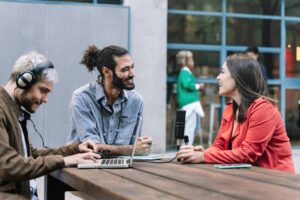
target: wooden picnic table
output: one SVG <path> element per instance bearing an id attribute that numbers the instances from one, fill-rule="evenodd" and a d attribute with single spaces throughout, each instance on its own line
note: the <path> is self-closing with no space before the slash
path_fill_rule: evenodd
<path id="1" fill-rule="evenodd" d="M 295 175 L 279 171 L 255 167 L 248 169 L 215 169 L 213 165 L 205 164 L 196 164 L 164 163 L 138 162 L 134 162 L 133 167 L 126 169 L 87 169 L 67 168 L 53 172 L 45 178 L 45 200 L 59 200 L 64 199 L 64 191 L 75 190 L 87 196 L 91 199 L 99 200 L 128 199 L 145 200 L 162 199 L 193 199 L 197 200 L 202 199 L 216 200 L 239 199 L 268 199 L 277 200 L 288 199 L 286 200 L 300 199 L 300 175 Z"/>

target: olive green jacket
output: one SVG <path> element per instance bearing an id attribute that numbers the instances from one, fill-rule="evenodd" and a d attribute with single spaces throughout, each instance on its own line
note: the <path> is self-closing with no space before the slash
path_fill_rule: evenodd
<path id="1" fill-rule="evenodd" d="M 0 86 L 0 199 L 31 199 L 30 195 L 29 180 L 46 174 L 65 166 L 63 156 L 79 153 L 78 144 L 73 144 L 57 149 L 45 149 L 39 150 L 30 146 L 30 156 L 28 158 L 24 158 L 24 152 L 22 144 L 22 134 L 18 119 L 21 111 L 20 108 L 10 96 L 3 87 Z"/>

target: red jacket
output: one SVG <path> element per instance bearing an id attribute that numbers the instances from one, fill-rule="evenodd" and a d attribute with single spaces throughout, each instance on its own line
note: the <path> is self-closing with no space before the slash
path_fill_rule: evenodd
<path id="1" fill-rule="evenodd" d="M 292 159 L 291 146 L 282 119 L 278 110 L 272 103 L 264 99 L 261 98 L 257 99 L 251 104 L 246 113 L 246 118 L 242 123 L 238 123 L 235 131 L 232 136 L 232 150 L 228 149 L 233 122 L 233 104 L 231 103 L 225 108 L 220 128 L 217 136 L 212 146 L 209 147 L 204 153 L 204 159 L 205 163 L 249 163 L 253 165 L 257 165 L 261 167 L 280 170 L 295 173 L 294 165 Z"/>

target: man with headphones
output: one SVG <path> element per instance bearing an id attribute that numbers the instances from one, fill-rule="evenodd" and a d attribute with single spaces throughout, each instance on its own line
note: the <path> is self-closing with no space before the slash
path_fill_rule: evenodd
<path id="1" fill-rule="evenodd" d="M 37 149 L 30 145 L 26 125 L 26 120 L 30 119 L 30 113 L 34 113 L 43 103 L 47 103 L 48 99 L 48 95 L 53 89 L 54 83 L 58 80 L 57 73 L 52 64 L 42 55 L 36 52 L 31 52 L 20 57 L 14 65 L 10 79 L 4 87 L 0 86 L 0 199 L 37 199 L 36 192 L 36 184 L 34 178 L 47 174 L 57 169 L 76 165 L 79 163 L 94 163 L 96 158 L 101 158 L 97 153 L 97 146 L 90 140 L 80 144 L 73 144 L 56 149 L 44 148 L 46 149 Z"/>
<path id="2" fill-rule="evenodd" d="M 103 151 L 112 155 L 130 155 L 132 151 L 132 145 L 135 137 L 138 137 L 135 154 L 140 155 L 145 155 L 149 154 L 152 142 L 152 138 L 148 136 L 141 136 L 141 132 L 136 133 L 137 128 L 141 120 L 143 109 L 143 102 L 142 98 L 138 92 L 134 90 L 135 85 L 133 80 L 135 76 L 134 64 L 127 50 L 118 46 L 109 46 L 99 50 L 94 44 L 87 48 L 80 63 L 84 65 L 90 73 L 96 69 L 100 73 L 98 80 L 87 84 L 76 90 L 73 94 L 70 105 L 70 112 L 71 132 L 68 138 L 68 142 L 82 142 L 90 139 L 96 143 L 100 152 Z"/>

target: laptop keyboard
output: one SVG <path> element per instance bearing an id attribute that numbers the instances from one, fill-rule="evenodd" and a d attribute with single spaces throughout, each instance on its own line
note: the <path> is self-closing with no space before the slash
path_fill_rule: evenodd
<path id="1" fill-rule="evenodd" d="M 111 158 L 109 159 L 100 159 L 96 162 L 94 163 L 78 164 L 77 167 L 80 168 L 114 168 L 128 168 L 129 166 L 129 161 L 128 159 L 118 158 Z"/>
<path id="2" fill-rule="evenodd" d="M 113 159 L 101 159 L 101 164 L 104 165 L 113 165 L 124 164 L 126 160 L 125 159 L 121 159 L 115 158 Z"/>

